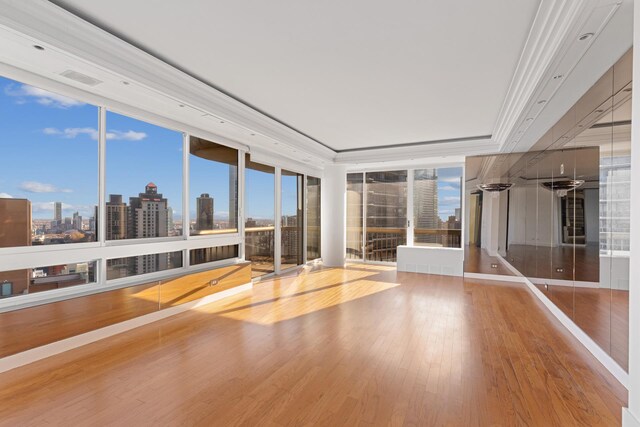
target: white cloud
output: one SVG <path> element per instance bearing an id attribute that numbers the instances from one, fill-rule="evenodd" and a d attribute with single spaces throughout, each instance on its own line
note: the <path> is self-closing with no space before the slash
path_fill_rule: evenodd
<path id="1" fill-rule="evenodd" d="M 24 191 L 32 193 L 69 193 L 73 191 L 69 189 L 61 189 L 51 184 L 32 181 L 27 181 L 20 184 L 19 188 Z"/>
<path id="2" fill-rule="evenodd" d="M 10 194 L 2 192 L 0 192 L 0 198 L 13 198 Z"/>
<path id="3" fill-rule="evenodd" d="M 459 187 L 455 187 L 450 185 L 447 185 L 439 187 L 439 190 L 448 191 L 458 191 L 460 190 Z"/>
<path id="4" fill-rule="evenodd" d="M 78 211 L 82 215 L 92 215 L 94 207 L 90 205 L 74 205 L 63 203 L 62 208 L 63 211 L 73 212 Z M 44 212 L 53 212 L 54 208 L 54 201 L 50 202 L 32 202 L 32 208 L 33 212 L 41 213 Z"/>
<path id="5" fill-rule="evenodd" d="M 48 127 L 43 129 L 43 133 L 49 135 L 57 135 L 62 133 L 61 131 L 55 128 Z"/>
<path id="6" fill-rule="evenodd" d="M 74 128 L 66 128 L 62 130 L 56 128 L 48 127 L 42 130 L 42 132 L 47 135 L 58 135 L 64 138 L 73 139 L 81 135 L 87 135 L 93 140 L 97 140 L 99 136 L 98 130 L 90 127 Z M 125 131 L 111 130 L 106 133 L 107 140 L 117 140 L 138 141 L 147 137 L 147 134 L 143 132 L 138 132 L 131 130 Z"/>
<path id="7" fill-rule="evenodd" d="M 445 177 L 443 178 L 438 178 L 438 181 L 441 182 L 453 184 L 460 184 L 460 177 Z"/>
<path id="8" fill-rule="evenodd" d="M 143 132 L 138 132 L 131 130 L 125 131 L 111 130 L 106 133 L 107 140 L 117 140 L 138 141 L 147 138 L 147 134 Z"/>
<path id="9" fill-rule="evenodd" d="M 61 95 L 28 85 L 23 84 L 16 88 L 13 84 L 12 84 L 5 87 L 5 94 L 16 98 L 18 103 L 23 104 L 29 99 L 35 99 L 35 102 L 41 105 L 66 109 L 72 107 L 86 105 L 83 102 Z"/>

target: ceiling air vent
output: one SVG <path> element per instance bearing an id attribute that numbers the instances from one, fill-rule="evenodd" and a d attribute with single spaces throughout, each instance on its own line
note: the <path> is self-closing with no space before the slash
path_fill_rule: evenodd
<path id="1" fill-rule="evenodd" d="M 511 183 L 489 183 L 485 184 L 478 184 L 477 187 L 481 190 L 489 192 L 500 192 L 508 189 L 512 187 L 514 185 Z"/>
<path id="2" fill-rule="evenodd" d="M 94 78 L 85 74 L 75 71 L 71 70 L 67 70 L 59 74 L 65 77 L 83 84 L 90 86 L 95 86 L 103 82 L 102 81 Z"/>

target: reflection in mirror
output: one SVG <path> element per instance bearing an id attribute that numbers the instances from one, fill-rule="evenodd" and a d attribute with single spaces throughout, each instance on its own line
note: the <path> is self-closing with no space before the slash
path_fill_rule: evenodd
<path id="1" fill-rule="evenodd" d="M 527 153 L 509 153 L 467 158 L 465 204 L 468 221 L 465 226 L 465 274 L 522 275 L 602 348 L 625 370 L 628 365 L 628 305 L 629 269 L 631 110 L 631 72 L 632 52 L 628 51 Z"/>

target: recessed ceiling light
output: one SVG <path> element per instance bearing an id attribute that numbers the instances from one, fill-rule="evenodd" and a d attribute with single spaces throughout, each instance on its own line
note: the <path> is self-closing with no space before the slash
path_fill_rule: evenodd
<path id="1" fill-rule="evenodd" d="M 595 110 L 596 113 L 601 113 L 605 110 L 599 109 Z"/>
<path id="2" fill-rule="evenodd" d="M 224 124 L 225 122 L 221 120 L 220 121 L 219 123 Z"/>
<path id="3" fill-rule="evenodd" d="M 131 84 L 127 81 L 122 81 L 121 83 L 124 85 L 128 85 Z"/>
<path id="4" fill-rule="evenodd" d="M 257 135 L 254 133 L 249 134 L 252 136 L 253 136 Z"/>
<path id="5" fill-rule="evenodd" d="M 183 104 L 179 104 L 179 107 L 183 108 L 186 106 Z"/>
<path id="6" fill-rule="evenodd" d="M 588 32 L 590 33 L 585 33 L 579 36 L 578 40 L 581 41 L 587 40 L 588 39 L 592 37 L 593 37 L 594 33 L 592 33 Z"/>
<path id="7" fill-rule="evenodd" d="M 45 50 L 45 48 L 43 46 L 39 45 L 33 45 L 33 46 L 36 50 L 40 50 L 41 51 Z"/>
<path id="8" fill-rule="evenodd" d="M 565 76 L 563 74 L 559 74 L 552 77 L 554 78 L 552 79 L 557 80 L 561 79 Z"/>
<path id="9" fill-rule="evenodd" d="M 540 100 L 536 103 L 540 105 L 545 103 L 548 101 L 546 100 L 542 99 L 544 100 Z"/>
<path id="10" fill-rule="evenodd" d="M 624 89 L 624 92 L 631 92 L 632 90 L 632 88 L 628 88 Z"/>
<path id="11" fill-rule="evenodd" d="M 535 120 L 534 119 L 530 117 L 525 120 L 528 122 Z"/>

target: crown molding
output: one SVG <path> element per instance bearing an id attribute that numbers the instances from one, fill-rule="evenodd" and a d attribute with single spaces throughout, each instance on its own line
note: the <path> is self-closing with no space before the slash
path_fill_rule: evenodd
<path id="1" fill-rule="evenodd" d="M 499 116 L 493 133 L 494 139 L 502 151 L 508 151 L 516 146 L 518 141 L 563 83 L 566 78 L 578 63 L 621 4 L 622 0 L 542 0 Z M 578 41 L 578 36 L 584 32 L 595 33 L 594 37 L 584 41 Z M 542 99 L 547 100 L 543 105 L 537 103 Z"/>
<path id="2" fill-rule="evenodd" d="M 11 0 L 0 0 L 2 11 L 0 15 L 0 25 L 6 28 L 61 50 L 79 60 L 85 61 L 106 71 L 119 75 L 125 80 L 165 95 L 254 132 L 277 141 L 296 150 L 303 151 L 309 155 L 329 161 L 333 159 L 335 152 L 312 139 L 259 112 L 237 100 L 181 71 L 153 56 L 127 43 L 113 35 L 89 23 L 58 6 L 44 0 L 25 1 Z"/>
<path id="3" fill-rule="evenodd" d="M 334 162 L 338 164 L 355 164 L 384 162 L 404 160 L 412 161 L 416 159 L 437 157 L 460 156 L 466 156 L 496 153 L 499 148 L 492 138 L 488 137 L 466 138 L 462 140 L 451 140 L 427 142 L 419 145 L 398 146 L 394 146 L 383 148 L 376 148 L 354 151 L 339 152 L 335 157 Z"/>

